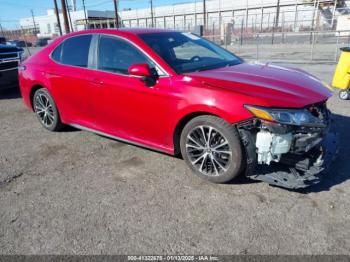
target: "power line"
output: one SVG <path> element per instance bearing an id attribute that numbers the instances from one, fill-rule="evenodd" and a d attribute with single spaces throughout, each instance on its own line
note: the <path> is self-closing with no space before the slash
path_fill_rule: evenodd
<path id="1" fill-rule="evenodd" d="M 6 22 L 4 23 L 10 22 L 8 23 L 14 22 L 18 22 L 18 20 L 14 20 L 16 19 L 12 20 L 1 20 L 1 22 Z"/>
<path id="2" fill-rule="evenodd" d="M 4 1 L 6 2 L 1 1 L 0 4 L 2 5 L 6 5 L 18 7 L 28 8 L 32 8 L 34 6 L 28 5 L 26 5 L 20 4 L 16 2 L 12 3 L 14 2 L 10 2 Z M 34 9 L 46 10 L 49 8 L 47 7 L 37 7 Z"/>
<path id="3" fill-rule="evenodd" d="M 93 7 L 103 5 L 107 3 L 110 3 L 110 0 L 106 0 L 108 1 L 102 1 L 98 3 L 86 5 L 86 7 Z"/>

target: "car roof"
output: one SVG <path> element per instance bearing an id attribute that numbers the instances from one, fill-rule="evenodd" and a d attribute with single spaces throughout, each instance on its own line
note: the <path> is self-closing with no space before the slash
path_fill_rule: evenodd
<path id="1" fill-rule="evenodd" d="M 178 32 L 178 31 L 170 29 L 166 29 L 148 28 L 123 28 L 119 29 L 113 29 L 119 31 L 127 32 L 138 35 L 138 34 L 159 33 L 174 32 Z"/>
<path id="2" fill-rule="evenodd" d="M 107 34 L 124 35 L 133 35 L 148 34 L 157 33 L 176 32 L 180 32 L 178 31 L 169 29 L 165 29 L 145 28 L 120 28 L 118 29 L 115 28 L 111 29 L 89 29 L 76 32 L 66 35 L 67 36 L 71 35 L 75 35 L 91 33 L 103 33 Z"/>
<path id="3" fill-rule="evenodd" d="M 121 37 L 129 40 L 138 45 L 143 49 L 148 50 L 148 52 L 152 52 L 152 48 L 148 46 L 140 39 L 139 35 L 144 34 L 161 33 L 180 32 L 180 31 L 168 29 L 141 28 L 121 28 L 117 29 L 91 29 L 83 30 L 63 35 L 54 39 L 48 46 L 47 49 L 42 50 L 48 50 L 48 52 L 52 52 L 52 50 L 65 40 L 75 36 L 93 34 L 100 34 L 113 35 Z M 162 68 L 166 69 L 166 71 L 172 73 L 170 74 L 175 74 L 171 67 L 164 62 L 160 60 L 161 61 L 157 61 L 161 66 Z M 156 54 L 153 55 L 158 56 Z"/>

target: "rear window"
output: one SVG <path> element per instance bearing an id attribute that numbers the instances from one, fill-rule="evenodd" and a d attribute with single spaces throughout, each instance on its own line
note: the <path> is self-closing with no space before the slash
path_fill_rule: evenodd
<path id="1" fill-rule="evenodd" d="M 63 43 L 56 47 L 52 54 L 52 59 L 63 64 L 68 65 L 82 67 L 88 67 L 88 62 L 90 46 L 92 37 L 91 35 L 82 35 L 80 36 L 75 36 L 65 40 Z"/>
<path id="2" fill-rule="evenodd" d="M 57 62 L 61 62 L 62 45 L 63 44 L 60 44 L 60 45 L 56 47 L 51 56 L 53 60 L 55 60 Z"/>

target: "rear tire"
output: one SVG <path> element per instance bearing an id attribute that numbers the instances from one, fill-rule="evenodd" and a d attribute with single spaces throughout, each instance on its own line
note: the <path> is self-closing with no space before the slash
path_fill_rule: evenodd
<path id="1" fill-rule="evenodd" d="M 196 175 L 205 180 L 216 183 L 224 183 L 229 181 L 239 175 L 243 165 L 243 157 L 242 148 L 238 132 L 236 128 L 222 119 L 215 116 L 206 115 L 197 117 L 187 123 L 182 132 L 180 140 L 181 153 L 188 166 L 193 170 Z"/>
<path id="2" fill-rule="evenodd" d="M 43 88 L 41 88 L 36 91 L 33 97 L 33 108 L 39 121 L 47 130 L 52 131 L 59 131 L 63 129 L 64 125 L 61 121 L 60 116 L 55 103 L 53 99 L 47 89 Z"/>

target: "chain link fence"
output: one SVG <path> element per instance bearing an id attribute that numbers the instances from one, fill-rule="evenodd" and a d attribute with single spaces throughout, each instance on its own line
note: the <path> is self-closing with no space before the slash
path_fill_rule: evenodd
<path id="1" fill-rule="evenodd" d="M 166 14 L 155 13 L 155 17 L 135 17 L 131 19 L 122 19 L 122 26 L 127 27 L 152 27 L 174 29 L 194 32 L 199 25 L 205 24 L 204 37 L 220 45 L 249 60 L 271 61 L 282 62 L 334 63 L 338 60 L 340 47 L 350 46 L 350 27 L 340 31 L 337 22 L 342 18 L 350 14 L 349 7 L 339 8 L 335 5 L 327 4 L 333 1 L 311 0 L 309 4 L 300 4 L 301 0 L 291 0 L 289 6 L 273 7 L 255 6 L 239 10 L 208 10 L 205 20 L 201 11 Z M 30 46 L 38 40 L 37 36 L 41 34 L 39 25 L 31 27 L 21 27 L 18 23 L 13 27 L 14 21 L 2 21 L 0 34 L 10 40 L 23 40 Z M 100 19 L 92 18 L 87 20 L 74 20 L 74 29 L 80 23 L 84 23 L 84 28 L 115 28 L 115 19 Z M 55 34 L 51 38 L 59 36 Z M 197 8 L 200 1 L 197 1 Z M 11 30 L 5 29 L 11 27 Z"/>
<path id="2" fill-rule="evenodd" d="M 332 64 L 337 62 L 339 57 L 341 47 L 350 46 L 350 30 L 348 31 L 320 31 L 298 32 L 272 32 L 245 34 L 244 33 L 224 32 L 224 34 L 214 35 L 205 35 L 206 38 L 222 46 L 240 56 L 246 59 L 260 61 L 284 62 L 293 63 L 327 63 Z"/>

